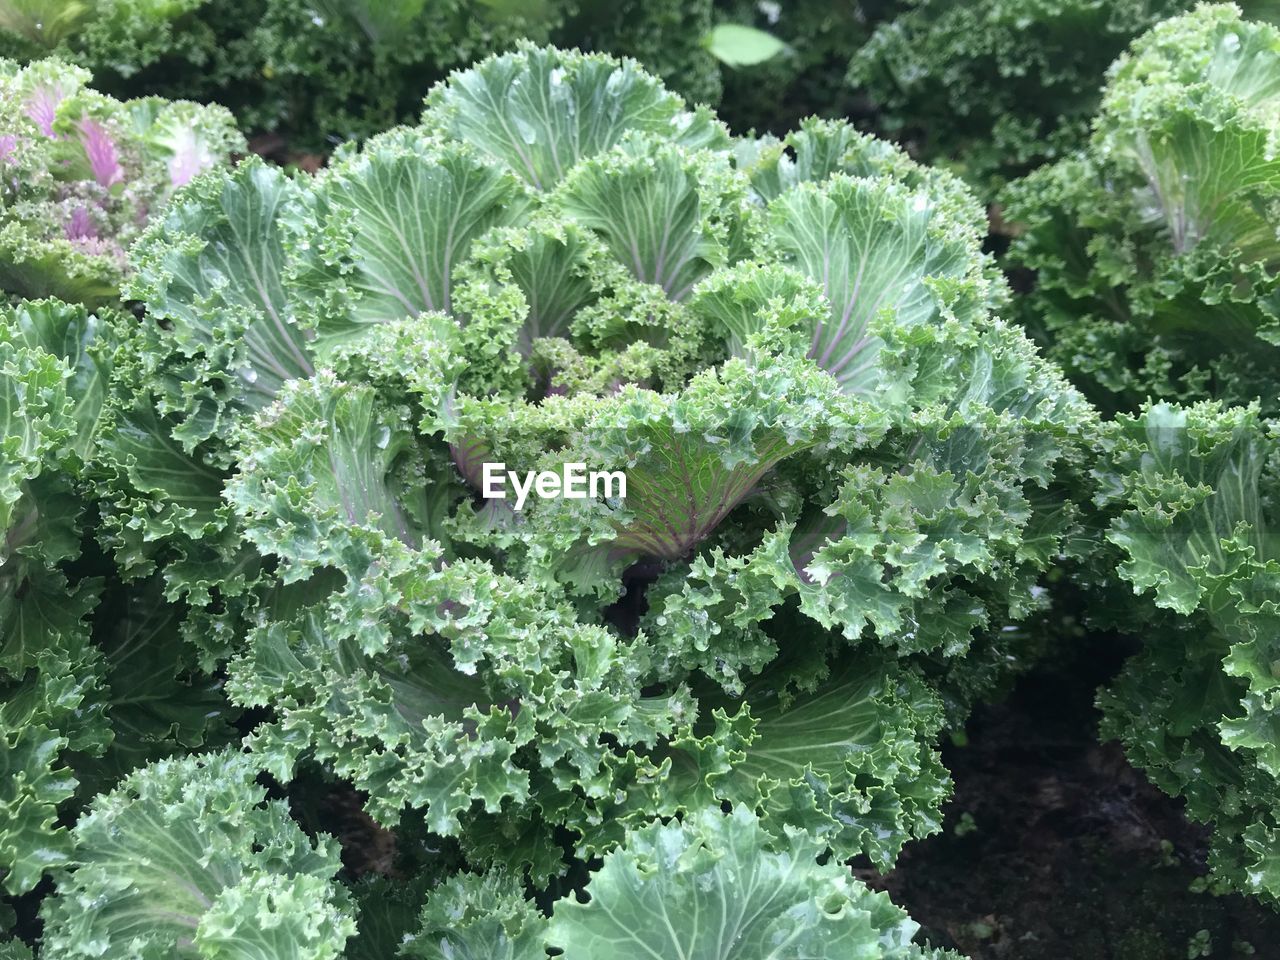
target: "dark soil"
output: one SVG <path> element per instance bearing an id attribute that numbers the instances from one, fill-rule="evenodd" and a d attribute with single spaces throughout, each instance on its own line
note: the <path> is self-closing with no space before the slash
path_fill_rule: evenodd
<path id="1" fill-rule="evenodd" d="M 329 157 L 325 154 L 299 151 L 282 135 L 275 133 L 264 133 L 252 137 L 248 143 L 249 152 L 287 169 L 296 169 L 309 174 L 315 174 L 327 164 Z"/>
<path id="2" fill-rule="evenodd" d="M 906 846 L 896 869 L 886 877 L 864 876 L 871 884 L 884 889 L 923 926 L 922 935 L 935 945 L 957 948 L 975 960 L 1187 960 L 1197 957 L 1280 960 L 1280 915 L 1254 900 L 1204 892 L 1207 828 L 1185 821 L 1180 803 L 1159 792 L 1126 762 L 1117 744 L 1098 744 L 1094 690 L 1113 674 L 1127 651 L 1102 637 L 1079 648 L 1063 662 L 1049 663 L 1023 678 L 1005 703 L 979 709 L 968 727 L 968 745 L 945 747 L 944 760 L 956 783 L 943 834 Z"/>

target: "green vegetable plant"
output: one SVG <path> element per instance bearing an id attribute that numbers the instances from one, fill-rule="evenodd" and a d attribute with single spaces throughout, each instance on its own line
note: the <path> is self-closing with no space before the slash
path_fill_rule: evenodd
<path id="1" fill-rule="evenodd" d="M 1280 89 L 1280 33 L 1270 24 L 1246 20 L 1234 5 L 1208 5 L 1151 29 L 1114 65 L 1089 147 L 1012 185 L 1006 211 L 1025 225 L 1011 252 L 1012 262 L 1035 269 L 1035 286 L 1023 306 L 1070 377 L 1116 417 L 1100 433 L 1092 479 L 1100 542 L 1082 575 L 1093 581 L 1092 623 L 1141 637 L 1142 648 L 1100 695 L 1104 737 L 1121 740 L 1130 759 L 1166 792 L 1184 799 L 1188 816 L 1214 826 L 1210 860 L 1214 885 L 1275 901 L 1280 893 L 1277 865 L 1277 685 L 1276 437 L 1276 240 L 1274 218 L 1277 190 L 1275 99 Z"/>
<path id="2" fill-rule="evenodd" d="M 1029 321 L 1040 328 L 1052 358 L 1105 409 L 1133 411 L 1147 398 L 1189 402 L 1212 398 L 1235 404 L 1259 400 L 1266 415 L 1277 413 L 1277 246 L 1272 214 L 1280 188 L 1280 169 L 1274 156 L 1277 131 L 1275 104 L 1280 87 L 1280 32 L 1270 24 L 1245 20 L 1233 5 L 1215 5 L 1164 23 L 1143 37 L 1114 67 L 1089 146 L 1079 153 L 1037 171 L 1007 191 L 1006 217 L 1023 225 L 1010 253 L 1011 262 L 1035 271 L 1036 285 L 1025 305 Z"/>
<path id="3" fill-rule="evenodd" d="M 5 380 L 2 611 L 33 625 L 4 660 L 10 808 L 31 813 L 0 828 L 0 858 L 13 891 L 54 879 L 41 913 L 58 956 L 357 956 L 390 942 L 406 957 L 578 957 L 651 955 L 656 915 L 677 916 L 666 952 L 701 958 L 946 956 L 910 942 L 916 927 L 842 866 L 857 855 L 886 870 L 909 839 L 937 832 L 949 783 L 936 740 L 1023 662 L 1022 632 L 1006 628 L 1043 608 L 1040 575 L 1079 538 L 1069 494 L 1084 464 L 1093 411 L 1000 313 L 1009 293 L 982 246 L 983 211 L 961 182 L 839 122 L 810 121 L 785 138 L 734 138 L 707 108 L 690 108 L 632 61 L 526 44 L 456 74 L 430 91 L 421 121 L 341 149 L 320 175 L 290 174 L 252 158 L 199 175 L 155 214 L 131 250 L 122 296 L 138 308 L 127 315 L 35 300 L 0 314 Z M 331 839 L 299 831 L 278 792 L 317 777 L 353 787 L 370 818 L 399 839 L 426 907 L 344 883 Z M 522 473 L 577 463 L 627 475 L 627 495 L 509 501 L 481 496 L 482 465 L 495 461 Z M 127 692 L 144 678 L 155 690 L 141 710 Z M 49 603 L 76 589 L 81 606 Z"/>
<path id="4" fill-rule="evenodd" d="M 1111 550 L 1100 552 L 1098 575 L 1109 597 L 1100 620 L 1144 637 L 1144 646 L 1115 681 L 1100 693 L 1104 737 L 1120 739 L 1132 761 L 1166 792 L 1185 798 L 1188 816 L 1214 825 L 1210 864 L 1216 884 L 1275 901 L 1280 893 L 1280 876 L 1275 865 L 1280 843 L 1280 812 L 1277 808 L 1276 664 L 1278 630 L 1275 519 L 1277 429 L 1259 417 L 1257 407 L 1226 408 L 1213 401 L 1181 407 L 1155 403 L 1135 416 L 1123 415 L 1108 427 L 1098 479 Z"/>

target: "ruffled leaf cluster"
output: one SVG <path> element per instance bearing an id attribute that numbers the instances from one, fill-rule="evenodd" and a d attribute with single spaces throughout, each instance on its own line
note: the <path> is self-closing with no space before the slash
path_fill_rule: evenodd
<path id="1" fill-rule="evenodd" d="M 6 811 L 0 853 L 6 889 L 16 894 L 31 890 L 46 871 L 66 862 L 72 843 L 59 817 L 117 777 L 153 757 L 200 746 L 219 736 L 228 708 L 215 679 L 197 675 L 195 653 L 181 641 L 182 607 L 166 601 L 158 578 L 122 591 L 110 570 L 93 559 L 102 481 L 120 438 L 112 413 L 114 368 L 123 318 L 49 300 L 0 310 L 0 367 L 3 371 L 0 432 L 5 464 L 0 496 L 0 692 L 0 759 L 6 774 L 0 799 Z"/>
<path id="2" fill-rule="evenodd" d="M 266 798 L 266 790 L 254 781 L 259 768 L 244 754 L 226 751 L 205 756 L 161 761 L 129 774 L 115 789 L 98 797 L 74 827 L 74 863 L 44 907 L 44 951 L 63 957 L 185 957 L 206 959 L 272 957 L 294 960 L 335 960 L 343 955 L 343 942 L 356 931 L 345 891 L 333 878 L 340 866 L 336 841 L 326 835 L 312 840 L 291 820 L 286 804 Z"/>

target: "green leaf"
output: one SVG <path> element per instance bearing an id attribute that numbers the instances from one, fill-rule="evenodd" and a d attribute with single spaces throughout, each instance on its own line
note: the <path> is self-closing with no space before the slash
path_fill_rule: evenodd
<path id="1" fill-rule="evenodd" d="M 691 737 L 676 740 L 670 749 L 676 762 L 670 788 L 686 810 L 694 800 L 739 803 L 762 812 L 762 826 L 781 838 L 792 827 L 829 844 L 839 861 L 866 854 L 879 869 L 889 869 L 906 841 L 938 832 L 941 822 L 939 807 L 949 792 L 949 781 L 933 748 L 942 724 L 941 705 L 919 679 L 876 656 L 843 658 L 828 668 L 793 655 L 783 657 L 746 685 L 740 697 L 729 697 L 707 685 L 696 690 L 703 719 Z M 729 715 L 750 732 L 718 762 L 709 762 L 706 753 L 724 740 L 722 727 Z M 698 770 L 699 781 L 690 780 L 690 769 Z M 697 760 L 692 769 L 686 757 Z"/>
<path id="2" fill-rule="evenodd" d="M 302 578 L 320 564 L 349 568 L 348 550 L 365 557 L 367 547 L 352 542 L 364 531 L 373 531 L 415 549 L 424 546 L 424 539 L 441 531 L 442 514 L 453 497 L 448 470 L 439 453 L 434 458 L 413 433 L 408 409 L 379 403 L 373 388 L 342 383 L 328 370 L 315 377 L 288 385 L 279 401 L 244 432 L 247 449 L 242 471 L 227 485 L 226 496 L 246 522 L 245 534 L 262 552 L 274 554 L 285 560 L 287 580 Z M 349 540 L 341 534 L 348 528 L 354 536 Z"/>
<path id="3" fill-rule="evenodd" d="M 937 322 L 946 307 L 935 286 L 939 281 L 971 275 L 980 261 L 972 230 L 951 218 L 948 209 L 925 190 L 912 191 L 890 181 L 857 179 L 837 174 L 818 186 L 802 182 L 770 205 L 770 234 L 781 259 L 805 275 L 821 282 L 831 307 L 830 316 L 813 328 L 808 355 L 836 378 L 847 392 L 871 392 L 881 380 L 875 359 L 882 342 L 876 331 L 881 323 L 901 329 Z"/>
<path id="4" fill-rule="evenodd" d="M 114 737 L 104 766 L 120 775 L 160 757 L 228 742 L 233 731 L 229 723 L 235 716 L 216 678 L 202 674 L 196 663 L 196 653 L 182 637 L 182 607 L 165 601 L 163 580 L 157 577 L 128 591 L 108 609 L 113 629 L 101 643 L 110 693 L 110 715 Z"/>
<path id="5" fill-rule="evenodd" d="M 639 281 L 659 285 L 672 300 L 684 300 L 695 283 L 717 266 L 726 265 L 745 252 L 744 222 L 747 218 L 747 182 L 732 171 L 724 155 L 688 152 L 677 145 L 632 138 L 617 149 L 579 164 L 567 177 L 553 200 L 573 219 L 592 229 Z"/>
<path id="6" fill-rule="evenodd" d="M 157 333 L 161 350 L 170 351 L 186 384 L 175 384 L 173 407 L 197 413 L 202 405 L 256 410 L 267 403 L 287 380 L 311 375 L 313 368 L 304 332 L 299 326 L 285 281 L 284 223 L 300 215 L 301 188 L 278 170 L 253 159 L 244 162 L 231 173 L 218 173 L 197 182 L 154 224 L 131 253 L 136 274 L 128 289 L 129 296 L 149 303 L 152 317 L 168 323 Z M 206 382 L 211 389 L 208 395 L 193 392 L 191 380 Z"/>
<path id="7" fill-rule="evenodd" d="M 64 363 L 41 349 L 26 346 L 20 332 L 0 326 L 0 450 L 4 454 L 0 466 L 0 530 L 9 531 L 18 518 L 25 483 L 39 476 L 46 465 L 57 463 L 70 441 L 74 428 L 72 399 L 67 395 L 66 382 L 70 375 Z M 6 554 L 12 541 L 6 539 Z"/>
<path id="8" fill-rule="evenodd" d="M 196 956 L 210 960 L 336 960 L 344 955 L 343 944 L 354 932 L 354 923 L 336 900 L 332 884 L 325 877 L 302 874 L 284 877 L 270 874 L 258 874 L 222 889 L 213 903 L 200 919 L 195 936 Z"/>
<path id="9" fill-rule="evenodd" d="M 430 91 L 424 125 L 449 137 L 465 140 L 500 161 L 538 190 L 552 189 L 578 163 L 616 145 L 629 130 L 663 135 L 685 146 L 727 146 L 727 133 L 706 111 L 686 112 L 680 99 L 662 88 L 657 80 L 640 70 L 635 62 L 525 45 L 514 53 L 491 57 Z"/>
<path id="10" fill-rule="evenodd" d="M 93 454 L 111 368 L 110 352 L 115 343 L 112 328 L 114 320 L 90 315 L 84 307 L 46 300 L 24 302 L 11 309 L 0 308 L 0 325 L 6 326 L 15 340 L 65 360 L 72 373 L 66 384 L 73 405 L 71 413 L 76 425 L 73 447 L 82 462 L 89 460 Z"/>
<path id="11" fill-rule="evenodd" d="M 0 808 L 3 812 L 5 825 L 0 835 L 0 864 L 6 868 L 4 886 L 12 894 L 28 893 L 35 887 L 47 870 L 69 863 L 72 842 L 65 828 L 57 825 L 57 807 L 73 795 L 77 782 L 66 767 L 58 763 L 58 757 L 67 746 L 67 740 L 49 727 L 34 724 L 17 729 L 5 729 L 0 740 L 0 769 L 6 786 L 0 794 Z"/>
<path id="12" fill-rule="evenodd" d="M 570 897 L 556 904 L 546 939 L 569 960 L 580 960 L 607 955 L 618 960 L 682 956 L 694 960 L 756 960 L 787 957 L 899 960 L 927 955 L 909 942 L 917 927 L 881 893 L 874 893 L 852 878 L 838 861 L 817 862 L 822 846 L 799 832 L 791 833 L 772 850 L 773 841 L 753 815 L 740 806 L 727 816 L 716 810 L 699 810 L 681 822 L 660 823 L 629 833 L 624 847 L 606 856 L 588 886 L 589 899 L 585 904 Z"/>
<path id="13" fill-rule="evenodd" d="M 296 241 L 305 253 L 297 270 L 297 284 L 318 294 L 319 335 L 325 341 L 359 332 L 361 325 L 406 318 L 429 312 L 452 312 L 453 269 L 467 256 L 471 243 L 491 227 L 519 223 L 528 204 L 525 188 L 511 174 L 460 145 L 436 143 L 410 131 L 395 131 L 370 140 L 359 153 L 350 152 L 322 175 L 312 202 L 315 220 Z"/>
<path id="14" fill-rule="evenodd" d="M 713 28 L 703 39 L 703 44 L 712 55 L 722 62 L 732 67 L 755 66 L 774 58 L 787 49 L 786 44 L 770 33 L 746 25 L 722 23 Z"/>
<path id="15" fill-rule="evenodd" d="M 24 642 L 27 665 L 4 662 L 5 673 L 0 673 L 0 767 L 4 768 L 0 798 L 4 828 L 0 830 L 0 865 L 6 869 L 5 886 L 11 893 L 25 893 L 33 889 L 46 871 L 68 863 L 72 842 L 65 828 L 58 823 L 58 807 L 73 795 L 78 783 L 68 762 L 69 751 L 99 755 L 112 736 L 102 714 L 105 698 L 101 660 L 87 643 L 87 629 L 76 617 L 85 617 L 96 599 L 89 584 L 70 598 L 66 582 L 60 578 L 53 579 L 50 601 L 63 604 L 62 631 L 48 629 L 27 635 Z"/>

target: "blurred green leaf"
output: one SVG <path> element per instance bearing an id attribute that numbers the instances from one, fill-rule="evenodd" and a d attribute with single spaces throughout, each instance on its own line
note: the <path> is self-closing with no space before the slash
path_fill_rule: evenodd
<path id="1" fill-rule="evenodd" d="M 773 58 L 786 49 L 786 44 L 769 33 L 750 27 L 734 24 L 720 24 L 707 33 L 703 39 L 704 45 L 713 56 L 727 65 L 736 67 L 757 65 Z"/>

